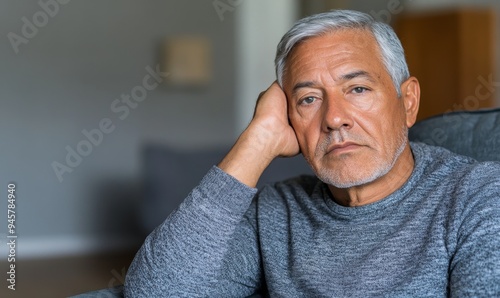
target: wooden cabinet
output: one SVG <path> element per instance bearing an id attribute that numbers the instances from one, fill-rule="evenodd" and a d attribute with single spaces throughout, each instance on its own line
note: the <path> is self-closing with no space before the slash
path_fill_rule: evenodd
<path id="1" fill-rule="evenodd" d="M 471 110 L 494 106 L 494 90 L 498 86 L 494 86 L 495 71 L 494 34 L 495 22 L 493 13 L 488 10 L 457 10 L 453 11 L 415 14 L 399 16 L 394 24 L 395 30 L 402 42 L 411 74 L 419 79 L 421 87 L 421 98 L 419 119 L 446 112 L 458 110 Z"/>

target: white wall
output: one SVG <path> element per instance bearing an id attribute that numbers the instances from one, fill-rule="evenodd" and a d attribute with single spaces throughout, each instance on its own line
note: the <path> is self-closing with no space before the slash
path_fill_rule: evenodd
<path id="1" fill-rule="evenodd" d="M 276 52 L 276 47 L 283 34 L 288 30 L 297 18 L 298 12 L 298 1 L 294 0 L 277 0 L 273 1 L 259 0 L 254 0 L 250 1 L 243 1 L 237 12 L 237 43 L 238 71 L 236 105 L 236 112 L 237 136 L 247 126 L 250 121 L 254 111 L 255 103 L 260 92 L 268 88 L 276 78 L 274 68 L 274 59 Z"/>

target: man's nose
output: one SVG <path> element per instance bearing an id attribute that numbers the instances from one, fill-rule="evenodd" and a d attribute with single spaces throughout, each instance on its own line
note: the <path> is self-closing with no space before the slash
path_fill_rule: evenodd
<path id="1" fill-rule="evenodd" d="M 353 126 L 352 112 L 348 102 L 341 96 L 337 95 L 338 96 L 330 96 L 324 104 L 323 111 L 323 120 L 322 127 L 325 132 L 329 132 L 335 130 L 340 130 L 340 128 L 349 129 Z"/>

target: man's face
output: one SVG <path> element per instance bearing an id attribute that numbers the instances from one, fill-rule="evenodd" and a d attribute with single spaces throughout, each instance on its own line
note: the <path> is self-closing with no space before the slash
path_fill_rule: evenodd
<path id="1" fill-rule="evenodd" d="M 283 82 L 283 88 L 287 96 L 290 122 L 296 133 L 302 153 L 322 181 L 338 188 L 347 188 L 365 184 L 373 181 L 389 172 L 407 144 L 407 124 L 403 100 L 399 99 L 390 76 L 384 66 L 376 40 L 370 32 L 352 29 L 340 31 L 308 39 L 294 48 L 287 60 L 287 68 Z"/>

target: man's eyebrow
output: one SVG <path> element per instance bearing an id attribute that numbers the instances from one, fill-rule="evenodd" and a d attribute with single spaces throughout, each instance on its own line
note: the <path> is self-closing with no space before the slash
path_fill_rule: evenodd
<path id="1" fill-rule="evenodd" d="M 357 70 L 359 71 L 355 71 L 348 73 L 340 75 L 336 80 L 337 81 L 347 81 L 360 77 L 364 77 L 370 81 L 375 83 L 375 80 L 371 74 L 367 72 L 362 70 Z M 318 86 L 319 84 L 313 81 L 303 81 L 305 82 L 300 82 L 294 85 L 293 89 L 292 90 L 292 95 L 295 95 L 299 89 L 303 88 L 312 87 Z"/>
<path id="2" fill-rule="evenodd" d="M 304 88 L 317 86 L 317 83 L 316 83 L 312 81 L 306 81 L 304 82 L 300 82 L 294 85 L 293 89 L 292 90 L 292 94 L 295 95 L 299 89 Z"/>
<path id="3" fill-rule="evenodd" d="M 346 81 L 351 80 L 358 77 L 364 77 L 370 81 L 375 82 L 375 80 L 368 72 L 361 70 L 357 71 L 355 71 L 350 73 L 344 74 L 339 76 L 338 80 L 341 81 Z"/>

